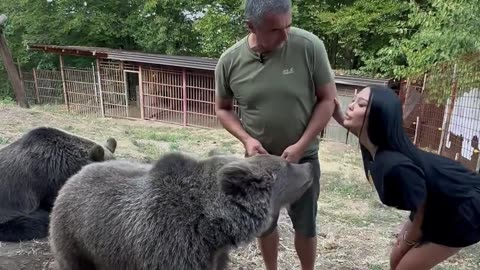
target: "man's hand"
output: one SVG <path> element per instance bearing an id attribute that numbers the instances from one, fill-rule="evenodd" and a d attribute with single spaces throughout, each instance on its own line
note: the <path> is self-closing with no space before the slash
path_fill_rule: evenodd
<path id="1" fill-rule="evenodd" d="M 263 147 L 261 143 L 257 140 L 253 138 L 247 138 L 249 139 L 245 140 L 244 146 L 246 151 L 247 157 L 254 156 L 252 155 L 259 154 L 268 154 L 268 153 Z"/>
<path id="2" fill-rule="evenodd" d="M 296 143 L 286 148 L 282 154 L 281 157 L 286 159 L 288 162 L 293 163 L 298 163 L 302 156 L 304 151 L 304 146 L 303 148 L 300 144 Z"/>

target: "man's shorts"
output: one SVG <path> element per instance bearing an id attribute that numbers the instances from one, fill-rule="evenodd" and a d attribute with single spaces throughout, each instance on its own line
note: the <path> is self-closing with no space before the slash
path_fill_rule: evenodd
<path id="1" fill-rule="evenodd" d="M 314 157 L 315 158 L 304 158 L 299 161 L 299 163 L 303 163 L 310 162 L 313 166 L 314 181 L 310 187 L 297 201 L 290 205 L 287 209 L 295 231 L 302 234 L 306 237 L 314 237 L 316 233 L 317 204 L 320 190 L 320 177 L 321 173 L 320 168 L 320 164 L 318 158 Z M 271 226 L 259 236 L 263 237 L 268 235 L 276 228 L 279 215 L 277 212 L 273 217 Z M 295 178 L 290 180 L 295 181 Z"/>

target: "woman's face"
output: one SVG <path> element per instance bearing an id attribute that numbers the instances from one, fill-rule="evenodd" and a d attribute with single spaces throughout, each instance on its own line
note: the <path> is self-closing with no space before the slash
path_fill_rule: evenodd
<path id="1" fill-rule="evenodd" d="M 358 134 L 362 128 L 364 121 L 364 119 L 367 113 L 367 109 L 369 100 L 370 90 L 369 88 L 365 88 L 358 92 L 357 94 L 349 105 L 345 113 L 345 118 L 344 123 L 345 127 L 349 129 L 353 132 Z"/>

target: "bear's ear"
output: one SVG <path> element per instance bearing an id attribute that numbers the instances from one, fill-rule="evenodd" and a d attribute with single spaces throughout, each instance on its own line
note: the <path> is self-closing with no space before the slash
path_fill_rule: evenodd
<path id="1" fill-rule="evenodd" d="M 245 196 L 249 187 L 253 185 L 260 184 L 263 180 L 260 175 L 255 174 L 255 168 L 250 164 L 246 161 L 239 161 L 225 164 L 218 172 L 218 179 L 222 192 L 228 195 L 238 195 Z"/>
<path id="2" fill-rule="evenodd" d="M 117 141 L 113 138 L 108 138 L 105 146 L 112 154 L 115 152 L 117 145 Z"/>
<path id="3" fill-rule="evenodd" d="M 104 157 L 105 153 L 103 147 L 99 145 L 94 145 L 89 151 L 89 159 L 96 162 L 99 162 L 104 160 Z"/>

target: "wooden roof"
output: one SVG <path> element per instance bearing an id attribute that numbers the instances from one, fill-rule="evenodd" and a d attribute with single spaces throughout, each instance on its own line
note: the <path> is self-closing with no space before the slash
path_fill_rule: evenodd
<path id="1" fill-rule="evenodd" d="M 40 44 L 29 44 L 28 47 L 29 50 L 41 51 L 65 55 L 87 56 L 92 57 L 122 61 L 135 62 L 139 63 L 152 64 L 199 69 L 204 70 L 214 71 L 217 63 L 218 59 L 200 57 L 186 56 L 177 56 L 157 54 L 117 49 L 98 47 L 76 46 L 44 45 Z M 335 75 L 335 80 L 337 84 L 351 85 L 356 86 L 379 85 L 386 86 L 389 84 L 389 80 L 385 79 L 376 79 L 364 77 L 344 75 Z"/>

